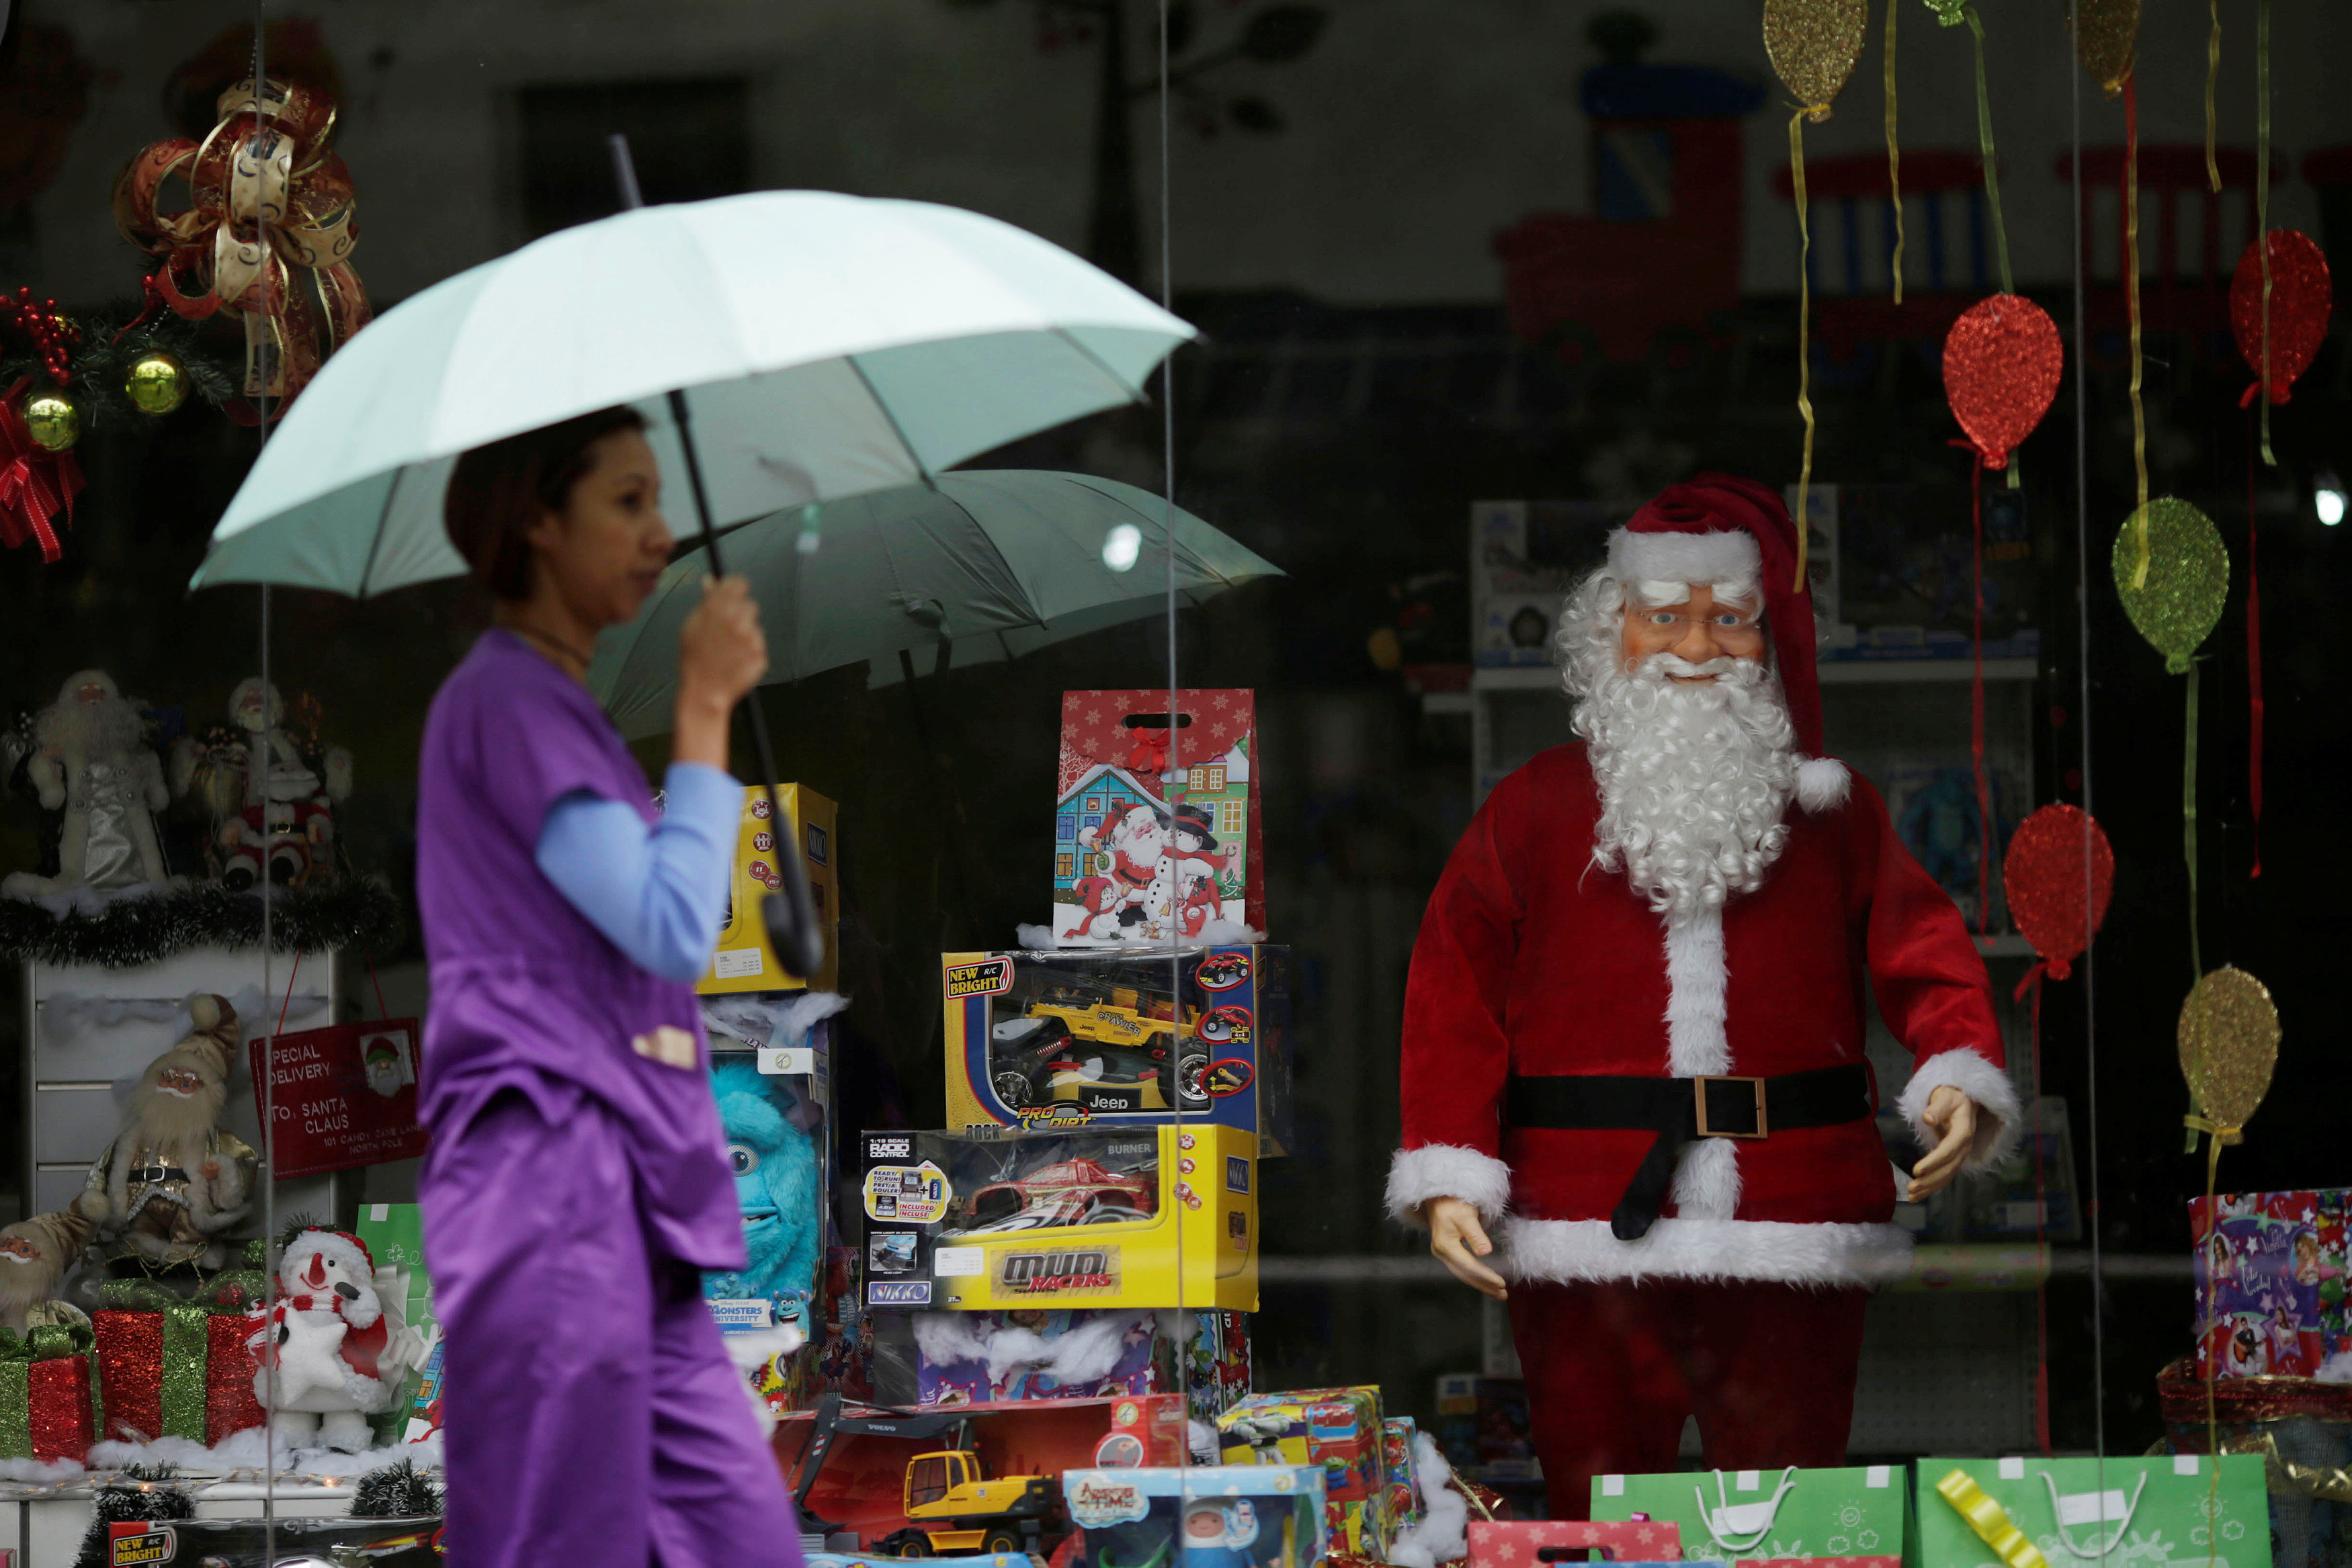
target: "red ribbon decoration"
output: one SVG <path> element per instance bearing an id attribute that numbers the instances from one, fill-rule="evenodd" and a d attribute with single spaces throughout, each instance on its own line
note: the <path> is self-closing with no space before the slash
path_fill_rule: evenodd
<path id="1" fill-rule="evenodd" d="M 134 157 L 115 183 L 112 204 L 118 227 L 128 241 L 160 260 L 154 276 L 164 303 L 184 318 L 202 319 L 222 311 L 246 317 L 247 334 L 247 392 L 286 401 L 299 392 L 325 357 L 371 319 L 366 296 L 348 260 L 356 244 L 355 190 L 349 170 L 330 148 L 337 112 L 331 98 L 308 88 L 267 79 L 257 92 L 250 78 L 226 90 L 215 103 L 220 120 L 201 143 L 178 137 L 152 143 Z M 162 186 L 175 176 L 187 182 L 191 205 L 170 214 L 158 209 Z"/>
<path id="2" fill-rule="evenodd" d="M 51 520 L 63 509 L 70 525 L 73 499 L 87 484 L 72 452 L 50 452 L 34 441 L 15 404 L 31 382 L 26 376 L 0 398 L 0 544 L 11 549 L 37 540 L 46 564 L 60 560 L 63 547 Z"/>
<path id="3" fill-rule="evenodd" d="M 1156 782 L 1167 772 L 1173 726 L 1168 727 L 1138 727 L 1134 732 L 1134 743 L 1126 765 L 1129 771 Z"/>

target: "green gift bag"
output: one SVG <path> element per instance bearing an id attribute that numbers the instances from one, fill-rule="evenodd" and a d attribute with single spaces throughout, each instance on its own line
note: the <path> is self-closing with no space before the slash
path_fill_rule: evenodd
<path id="1" fill-rule="evenodd" d="M 2258 1455 L 2223 1457 L 2218 1479 L 2210 1457 L 2183 1455 L 2129 1458 L 1923 1458 L 1916 1463 L 1918 1551 L 1914 1568 L 2015 1568 L 2016 1545 L 2005 1562 L 1937 1487 L 1957 1470 L 1973 1482 L 2053 1568 L 2158 1568 L 2165 1563 L 2197 1568 L 2268 1568 L 2272 1562 L 2263 1461 Z"/>
<path id="2" fill-rule="evenodd" d="M 388 1305 L 399 1312 L 404 1323 L 432 1346 L 439 1333 L 425 1262 L 420 1205 L 412 1204 L 362 1204 L 355 1233 L 367 1248 L 378 1272 L 379 1291 Z M 423 1383 L 426 1369 L 420 1365 L 406 1372 L 392 1403 L 371 1422 L 379 1447 L 403 1442 L 415 1396 Z"/>
<path id="3" fill-rule="evenodd" d="M 1622 1521 L 1638 1513 L 1679 1526 L 1685 1559 L 1724 1561 L 1812 1557 L 1894 1556 L 1903 1552 L 1911 1495 L 1907 1476 L 1896 1466 L 1865 1468 L 1599 1476 L 1593 1480 L 1591 1518 L 1598 1521 Z"/>

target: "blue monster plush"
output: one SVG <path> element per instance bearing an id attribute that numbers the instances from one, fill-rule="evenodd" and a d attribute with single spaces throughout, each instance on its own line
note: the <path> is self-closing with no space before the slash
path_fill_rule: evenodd
<path id="1" fill-rule="evenodd" d="M 750 1054 L 725 1053 L 713 1060 L 712 1078 L 735 1177 L 749 1260 L 744 1271 L 705 1273 L 706 1299 L 764 1298 L 773 1302 L 775 1322 L 809 1329 L 808 1301 L 815 1284 L 821 1223 L 817 1154 L 813 1139 L 789 1118 L 798 1103 L 783 1078 L 761 1074 Z"/>

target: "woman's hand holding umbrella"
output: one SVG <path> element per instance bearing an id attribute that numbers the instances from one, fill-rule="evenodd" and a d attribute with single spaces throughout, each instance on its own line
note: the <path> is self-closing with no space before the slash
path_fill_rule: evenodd
<path id="1" fill-rule="evenodd" d="M 705 578 L 701 601 L 681 626 L 678 638 L 679 679 L 672 755 L 677 761 L 701 763 L 726 771 L 729 764 L 729 722 L 735 705 L 756 687 L 769 666 L 767 643 L 746 578 L 734 574 L 723 579 Z"/>

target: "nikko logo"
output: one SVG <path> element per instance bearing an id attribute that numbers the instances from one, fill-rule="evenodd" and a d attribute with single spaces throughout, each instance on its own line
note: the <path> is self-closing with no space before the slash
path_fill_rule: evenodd
<path id="1" fill-rule="evenodd" d="M 931 1301 L 931 1282 L 927 1281 L 868 1281 L 868 1304 L 875 1306 L 929 1306 Z"/>
<path id="2" fill-rule="evenodd" d="M 1119 1288 L 1118 1248 L 1097 1248 L 1039 1252 L 1009 1252 L 1000 1256 L 995 1278 L 996 1294 L 1002 1298 L 1112 1292 Z"/>
<path id="3" fill-rule="evenodd" d="M 878 1136 L 869 1135 L 866 1141 L 866 1158 L 870 1160 L 910 1158 L 912 1154 L 912 1139 L 902 1136 Z"/>

